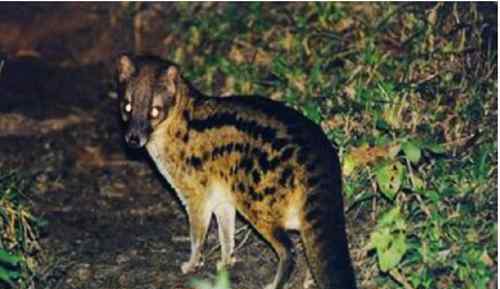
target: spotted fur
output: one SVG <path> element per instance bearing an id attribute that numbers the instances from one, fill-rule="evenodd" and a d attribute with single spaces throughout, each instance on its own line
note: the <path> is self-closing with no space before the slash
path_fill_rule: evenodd
<path id="1" fill-rule="evenodd" d="M 181 267 L 184 273 L 194 270 L 200 263 L 201 249 L 212 214 L 217 217 L 222 253 L 221 266 L 229 266 L 233 263 L 235 211 L 239 212 L 273 247 L 280 260 L 275 279 L 268 288 L 284 288 L 293 269 L 295 252 L 287 232 L 294 229 L 301 234 L 311 272 L 320 289 L 335 288 L 340 289 L 355 288 L 355 280 L 347 245 L 341 188 L 341 175 L 337 153 L 319 127 L 296 111 L 277 102 L 256 96 L 208 97 L 201 94 L 182 78 L 174 64 L 150 57 L 135 57 L 124 55 L 119 58 L 117 67 L 123 95 L 122 115 L 127 124 L 126 140 L 133 147 L 145 146 L 160 171 L 174 188 L 186 207 L 191 227 L 191 258 Z M 154 106 L 160 112 L 159 116 L 153 119 L 150 112 Z M 128 103 L 132 105 L 131 113 L 123 110 Z"/>

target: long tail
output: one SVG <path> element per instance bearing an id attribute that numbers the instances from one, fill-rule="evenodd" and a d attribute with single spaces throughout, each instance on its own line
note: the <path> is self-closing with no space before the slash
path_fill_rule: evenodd
<path id="1" fill-rule="evenodd" d="M 307 260 L 313 276 L 319 289 L 355 289 L 356 285 L 354 272 L 349 253 L 345 225 L 344 211 L 341 190 L 340 168 L 337 166 L 327 178 L 315 178 L 319 182 L 313 186 L 307 196 L 304 209 L 303 224 L 301 235 L 305 249 Z"/>

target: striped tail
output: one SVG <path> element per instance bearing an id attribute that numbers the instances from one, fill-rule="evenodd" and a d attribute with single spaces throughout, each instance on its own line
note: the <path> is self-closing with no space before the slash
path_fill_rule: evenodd
<path id="1" fill-rule="evenodd" d="M 352 289 L 356 288 L 356 282 L 348 248 L 347 236 L 346 235 L 344 211 L 341 190 L 340 168 L 338 166 L 332 170 L 327 178 L 310 178 L 319 181 L 310 188 L 311 189 L 306 198 L 306 203 L 304 208 L 303 227 L 301 233 L 307 259 L 312 275 L 319 289 Z"/>

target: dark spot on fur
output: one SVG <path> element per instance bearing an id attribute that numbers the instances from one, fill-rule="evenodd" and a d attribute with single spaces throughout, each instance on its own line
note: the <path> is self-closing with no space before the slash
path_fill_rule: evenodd
<path id="1" fill-rule="evenodd" d="M 282 153 L 280 159 L 283 163 L 284 162 L 290 159 L 295 149 L 294 147 L 287 147 L 289 148 L 285 148 Z"/>
<path id="2" fill-rule="evenodd" d="M 269 163 L 269 168 L 270 170 L 274 170 L 280 163 L 280 159 L 277 157 L 275 158 L 273 158 Z"/>
<path id="3" fill-rule="evenodd" d="M 237 143 L 234 147 L 234 149 L 238 152 L 243 152 L 243 145 L 241 143 Z"/>
<path id="4" fill-rule="evenodd" d="M 211 156 L 212 154 L 212 159 L 216 159 L 220 157 L 221 155 L 222 157 L 222 151 L 223 153 L 222 147 L 219 146 L 219 147 L 214 148 L 212 151 Z"/>
<path id="5" fill-rule="evenodd" d="M 245 170 L 245 172 L 249 172 L 253 169 L 254 165 L 254 163 L 252 159 L 247 157 L 243 157 L 240 162 L 239 167 Z"/>
<path id="6" fill-rule="evenodd" d="M 280 159 L 276 157 L 270 160 L 269 161 L 268 155 L 266 152 L 258 149 L 256 151 L 255 148 L 252 152 L 254 156 L 257 160 L 259 166 L 264 174 L 268 171 L 271 171 L 277 168 L 280 163 Z"/>
<path id="7" fill-rule="evenodd" d="M 259 172 L 257 171 L 259 170 L 254 169 L 252 172 L 252 176 L 254 183 L 258 184 L 261 181 L 261 177 Z"/>
<path id="8" fill-rule="evenodd" d="M 201 168 L 202 164 L 202 162 L 200 158 L 195 156 L 194 156 L 189 159 L 189 162 L 194 168 L 199 169 Z"/>
<path id="9" fill-rule="evenodd" d="M 253 200 L 258 201 L 262 201 L 263 199 L 263 195 L 257 193 L 253 190 L 250 190 L 250 194 Z"/>
<path id="10" fill-rule="evenodd" d="M 188 110 L 184 110 L 183 112 L 183 116 L 185 120 L 189 122 L 191 117 L 190 118 L 190 114 Z"/>
<path id="11" fill-rule="evenodd" d="M 274 194 L 276 191 L 277 190 L 273 187 L 267 187 L 263 190 L 265 195 L 274 195 Z"/>
<path id="12" fill-rule="evenodd" d="M 314 206 L 309 206 L 306 208 L 306 212 L 305 217 L 309 222 L 311 222 L 315 220 L 318 220 L 321 215 L 321 210 L 319 204 L 315 204 Z"/>
<path id="13" fill-rule="evenodd" d="M 210 155 L 209 152 L 204 152 L 202 156 L 202 159 L 204 162 L 208 160 Z"/>
<path id="14" fill-rule="evenodd" d="M 288 167 L 284 170 L 283 171 L 279 180 L 280 185 L 284 186 L 289 185 L 291 185 L 293 182 L 293 172 L 291 168 L 289 167 Z"/>
<path id="15" fill-rule="evenodd" d="M 226 145 L 226 151 L 229 153 L 231 153 L 234 149 L 235 144 L 234 143 L 230 143 Z"/>
<path id="16" fill-rule="evenodd" d="M 269 165 L 267 157 L 267 153 L 263 152 L 261 152 L 258 156 L 258 161 L 260 168 L 264 171 L 268 171 L 269 169 Z"/>

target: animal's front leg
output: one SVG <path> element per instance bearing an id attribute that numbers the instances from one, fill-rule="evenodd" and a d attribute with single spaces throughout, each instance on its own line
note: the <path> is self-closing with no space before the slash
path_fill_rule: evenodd
<path id="1" fill-rule="evenodd" d="M 215 208 L 214 212 L 217 220 L 218 226 L 219 240 L 221 247 L 221 260 L 217 264 L 217 270 L 219 270 L 230 267 L 235 263 L 235 259 L 233 256 L 234 247 L 235 223 L 235 209 L 233 205 L 226 203 L 227 204 L 222 204 Z"/>
<path id="2" fill-rule="evenodd" d="M 206 202 L 199 201 L 198 204 L 194 204 L 188 205 L 188 210 L 190 227 L 191 249 L 191 255 L 188 261 L 183 263 L 181 266 L 181 269 L 184 274 L 189 273 L 195 271 L 199 267 L 203 265 L 201 261 L 202 254 L 202 250 L 206 235 L 209 225 L 212 213 Z"/>

